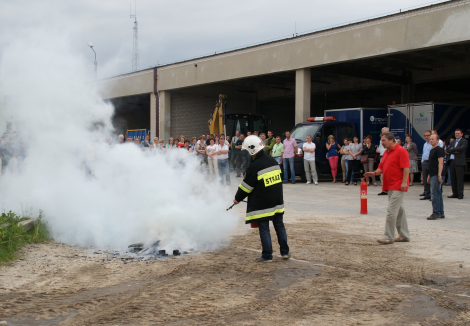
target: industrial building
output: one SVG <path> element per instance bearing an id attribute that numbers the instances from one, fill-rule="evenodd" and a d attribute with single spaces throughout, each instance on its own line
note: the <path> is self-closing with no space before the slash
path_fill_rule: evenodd
<path id="1" fill-rule="evenodd" d="M 323 116 L 323 110 L 353 107 L 386 107 L 391 104 L 430 101 L 470 105 L 470 0 L 454 0 L 342 26 L 263 44 L 147 69 L 98 81 L 103 98 L 112 102 L 115 107 L 114 125 L 119 133 L 129 129 L 150 128 L 152 137 L 156 135 L 166 140 L 171 136 L 179 135 L 192 136 L 208 132 L 207 122 L 220 93 L 227 95 L 227 113 L 255 113 L 262 114 L 272 121 L 271 129 L 277 134 L 290 129 L 297 123 L 304 121 L 310 116 Z"/>

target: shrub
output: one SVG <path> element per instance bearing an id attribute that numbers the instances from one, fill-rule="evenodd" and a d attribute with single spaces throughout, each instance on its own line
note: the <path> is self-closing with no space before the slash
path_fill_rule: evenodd
<path id="1" fill-rule="evenodd" d="M 0 217 L 0 263 L 8 262 L 19 257 L 19 249 L 26 244 L 35 243 L 42 243 L 49 240 L 49 232 L 47 224 L 44 220 L 43 212 L 40 209 L 39 215 L 35 220 L 35 224 L 33 228 L 27 231 L 25 231 L 23 227 L 18 225 L 18 222 L 31 218 L 31 216 L 27 217 L 23 216 L 23 217 L 17 215 L 11 211 L 7 213 L 2 213 Z"/>

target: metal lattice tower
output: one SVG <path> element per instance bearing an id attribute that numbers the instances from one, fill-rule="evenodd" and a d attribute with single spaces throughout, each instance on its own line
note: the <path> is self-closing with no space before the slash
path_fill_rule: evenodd
<path id="1" fill-rule="evenodd" d="M 135 19 L 134 23 L 133 32 L 133 44 L 132 63 L 132 71 L 137 71 L 139 66 L 139 61 L 138 42 L 138 23 L 136 17 L 136 3 L 135 6 L 135 11 L 134 15 L 130 14 L 130 18 L 134 18 Z"/>

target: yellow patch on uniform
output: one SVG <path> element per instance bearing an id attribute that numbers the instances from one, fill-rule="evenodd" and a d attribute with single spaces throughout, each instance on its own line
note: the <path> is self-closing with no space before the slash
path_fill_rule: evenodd
<path id="1" fill-rule="evenodd" d="M 275 184 L 280 183 L 282 182 L 281 175 L 281 171 L 279 170 L 275 170 L 263 174 L 259 176 L 258 175 L 258 180 L 263 179 L 265 187 L 271 186 Z"/>

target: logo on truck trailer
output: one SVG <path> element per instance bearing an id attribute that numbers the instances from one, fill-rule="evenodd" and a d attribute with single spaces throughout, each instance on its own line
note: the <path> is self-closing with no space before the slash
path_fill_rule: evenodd
<path id="1" fill-rule="evenodd" d="M 425 114 L 422 110 L 419 114 L 420 117 L 414 119 L 415 123 L 420 124 L 420 123 L 424 123 L 429 121 L 429 118 L 428 117 L 424 117 Z"/>
<path id="2" fill-rule="evenodd" d="M 371 122 L 377 124 L 386 124 L 387 122 L 387 118 L 376 118 L 373 116 L 371 116 L 370 119 Z"/>

